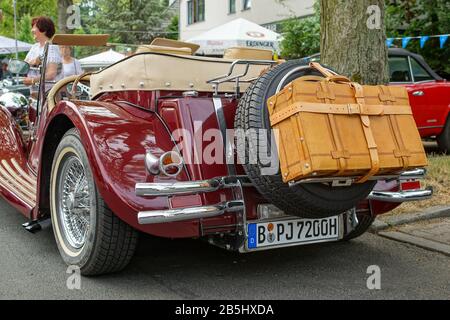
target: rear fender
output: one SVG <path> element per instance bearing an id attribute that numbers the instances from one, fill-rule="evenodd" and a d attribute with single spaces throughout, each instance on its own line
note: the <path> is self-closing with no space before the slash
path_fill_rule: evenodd
<path id="1" fill-rule="evenodd" d="M 77 129 L 87 154 L 92 172 L 99 192 L 110 209 L 121 219 L 138 230 L 155 235 L 167 237 L 188 237 L 197 236 L 199 232 L 198 221 L 194 221 L 153 225 L 138 225 L 137 215 L 138 211 L 169 209 L 169 201 L 168 197 L 136 197 L 135 192 L 135 184 L 141 182 L 175 182 L 174 178 L 150 175 L 145 168 L 144 159 L 146 152 L 150 151 L 156 155 L 169 151 L 175 146 L 168 131 L 157 115 L 151 112 L 140 110 L 136 108 L 107 102 L 89 101 L 80 101 L 74 102 L 64 101 L 59 103 L 49 116 L 47 128 L 54 120 L 63 115 L 69 119 Z M 188 181 L 188 176 L 184 170 L 176 179 L 180 181 Z"/>

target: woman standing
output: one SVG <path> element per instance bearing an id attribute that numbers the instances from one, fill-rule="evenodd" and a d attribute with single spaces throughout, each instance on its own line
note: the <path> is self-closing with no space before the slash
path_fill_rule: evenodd
<path id="1" fill-rule="evenodd" d="M 33 37 L 36 42 L 26 56 L 25 61 L 33 67 L 38 67 L 44 58 L 44 51 L 45 43 L 51 39 L 55 33 L 55 26 L 52 20 L 47 17 L 41 16 L 32 19 L 32 33 Z M 58 47 L 55 45 L 50 45 L 48 51 L 46 70 L 46 76 L 45 80 L 53 83 L 46 82 L 45 87 L 45 91 L 50 90 L 54 83 L 62 78 L 62 61 Z M 38 91 L 38 84 L 40 80 L 40 76 L 39 71 L 32 69 L 24 80 L 24 85 L 30 85 L 32 94 Z"/>
<path id="2" fill-rule="evenodd" d="M 63 76 L 66 77 L 74 75 L 79 75 L 83 73 L 83 70 L 79 61 L 71 56 L 71 52 L 72 50 L 70 46 L 60 46 L 60 54 L 62 58 L 63 66 Z"/>

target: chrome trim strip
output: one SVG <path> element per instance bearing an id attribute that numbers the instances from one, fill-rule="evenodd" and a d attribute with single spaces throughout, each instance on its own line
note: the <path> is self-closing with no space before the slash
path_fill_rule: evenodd
<path id="1" fill-rule="evenodd" d="M 436 125 L 438 126 L 428 126 L 418 127 L 419 130 L 428 129 L 442 128 L 445 126 L 441 125 Z"/>
<path id="2" fill-rule="evenodd" d="M 416 201 L 430 199 L 433 193 L 433 188 L 428 188 L 424 190 L 405 191 L 393 192 L 377 191 L 373 191 L 369 194 L 368 199 L 370 200 L 374 200 L 386 202 L 399 203 L 411 201 Z"/>
<path id="3" fill-rule="evenodd" d="M 223 145 L 224 153 L 224 159 L 227 166 L 228 171 L 228 175 L 232 176 L 236 175 L 236 169 L 234 163 L 234 150 L 232 145 L 230 141 L 227 141 L 227 126 L 223 108 L 222 100 L 221 97 L 215 96 L 217 97 L 213 97 L 213 103 L 215 110 L 216 118 L 219 126 L 219 130 L 221 131 Z"/>
<path id="4" fill-rule="evenodd" d="M 243 210 L 244 206 L 244 201 L 230 201 L 219 204 L 209 206 L 205 206 L 185 208 L 162 210 L 146 211 L 138 213 L 138 222 L 142 225 L 164 223 L 189 220 L 206 218 L 218 216 L 223 214 L 226 212 L 234 212 Z"/>
<path id="5" fill-rule="evenodd" d="M 139 196 L 159 196 L 180 195 L 184 195 L 208 192 L 213 192 L 223 188 L 235 187 L 237 184 L 237 178 L 217 178 L 215 179 L 195 181 L 191 181 L 168 183 L 137 183 L 135 187 L 136 195 Z"/>
<path id="6" fill-rule="evenodd" d="M 36 196 L 36 192 L 30 190 L 25 187 L 16 181 L 13 176 L 11 176 L 1 165 L 0 167 L 0 174 L 9 184 L 10 185 L 14 187 L 15 189 L 20 191 L 19 193 L 28 199 L 35 201 Z"/>
<path id="7" fill-rule="evenodd" d="M 25 172 L 20 166 L 14 158 L 12 158 L 11 161 L 12 164 L 19 173 L 22 176 L 31 183 L 36 186 L 37 182 L 37 178 L 30 175 Z"/>
<path id="8" fill-rule="evenodd" d="M 0 177 L 0 187 L 1 187 L 12 194 L 18 199 L 22 201 L 24 203 L 31 208 L 32 208 L 36 205 L 36 201 L 23 194 L 15 186 L 8 181 L 4 179 L 4 178 L 1 174 Z"/>
<path id="9" fill-rule="evenodd" d="M 33 185 L 19 174 L 15 171 L 13 169 L 7 162 L 6 160 L 2 160 L 1 163 L 1 164 L 7 171 L 16 181 L 17 182 L 21 184 L 25 187 L 31 191 L 35 193 L 37 192 L 36 186 L 35 184 Z"/>

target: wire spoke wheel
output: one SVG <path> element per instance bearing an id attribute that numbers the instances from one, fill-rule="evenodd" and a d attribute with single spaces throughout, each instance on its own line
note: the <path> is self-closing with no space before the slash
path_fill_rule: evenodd
<path id="1" fill-rule="evenodd" d="M 77 130 L 73 128 L 64 135 L 57 148 L 53 160 L 50 181 L 50 204 L 52 224 L 56 241 L 60 254 L 67 265 L 75 265 L 79 267 L 83 275 L 91 276 L 120 271 L 127 266 L 133 255 L 137 244 L 137 231 L 116 216 L 104 201 L 96 185 L 89 160 Z"/>
<path id="2" fill-rule="evenodd" d="M 62 223 L 63 231 L 70 245 L 78 250 L 84 245 L 89 231 L 90 223 L 91 198 L 84 168 L 79 159 L 74 155 L 70 155 L 61 168 L 61 173 L 59 179 L 59 185 L 58 189 L 61 193 L 61 200 L 59 204 L 58 211 L 59 216 Z"/>

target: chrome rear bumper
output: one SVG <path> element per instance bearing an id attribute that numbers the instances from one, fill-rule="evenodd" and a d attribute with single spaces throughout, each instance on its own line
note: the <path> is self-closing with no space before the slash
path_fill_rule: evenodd
<path id="1" fill-rule="evenodd" d="M 158 196 L 181 195 L 185 195 L 208 192 L 213 192 L 223 188 L 229 188 L 236 187 L 239 179 L 232 177 L 221 177 L 223 178 L 218 178 L 206 180 L 169 183 L 138 183 L 135 187 L 136 195 L 141 196 Z"/>
<path id="2" fill-rule="evenodd" d="M 138 183 L 135 187 L 136 196 L 150 197 L 197 194 L 200 193 L 213 192 L 222 189 L 229 188 L 233 190 L 234 200 L 213 205 L 175 209 L 147 211 L 138 212 L 138 220 L 139 224 L 154 224 L 205 218 L 219 216 L 227 212 L 245 211 L 245 206 L 242 193 L 242 185 L 248 185 L 248 177 L 221 177 L 207 180 L 167 183 Z M 418 190 L 391 192 L 385 191 L 372 191 L 368 197 L 369 200 L 375 200 L 387 202 L 396 202 L 396 203 L 429 199 L 434 191 L 430 188 L 425 190 Z M 401 175 L 396 177 L 399 181 L 418 179 L 423 178 L 426 172 L 423 168 L 411 171 L 405 172 Z"/>
<path id="3" fill-rule="evenodd" d="M 244 201 L 230 201 L 225 203 L 209 206 L 193 207 L 180 209 L 158 210 L 142 212 L 138 212 L 138 218 L 139 224 L 152 224 L 172 222 L 196 219 L 213 217 L 221 215 L 227 212 L 236 212 L 244 209 Z"/>
<path id="4" fill-rule="evenodd" d="M 151 224 L 164 223 L 213 217 L 222 215 L 227 212 L 236 212 L 245 210 L 245 205 L 242 195 L 242 184 L 239 177 L 222 177 L 206 180 L 169 183 L 140 183 L 136 184 L 135 189 L 136 195 L 141 196 L 161 196 L 186 195 L 217 191 L 218 190 L 228 188 L 236 188 L 240 191 L 234 192 L 235 200 L 212 205 L 174 209 L 161 210 L 143 211 L 138 213 L 138 220 L 139 224 Z"/>

